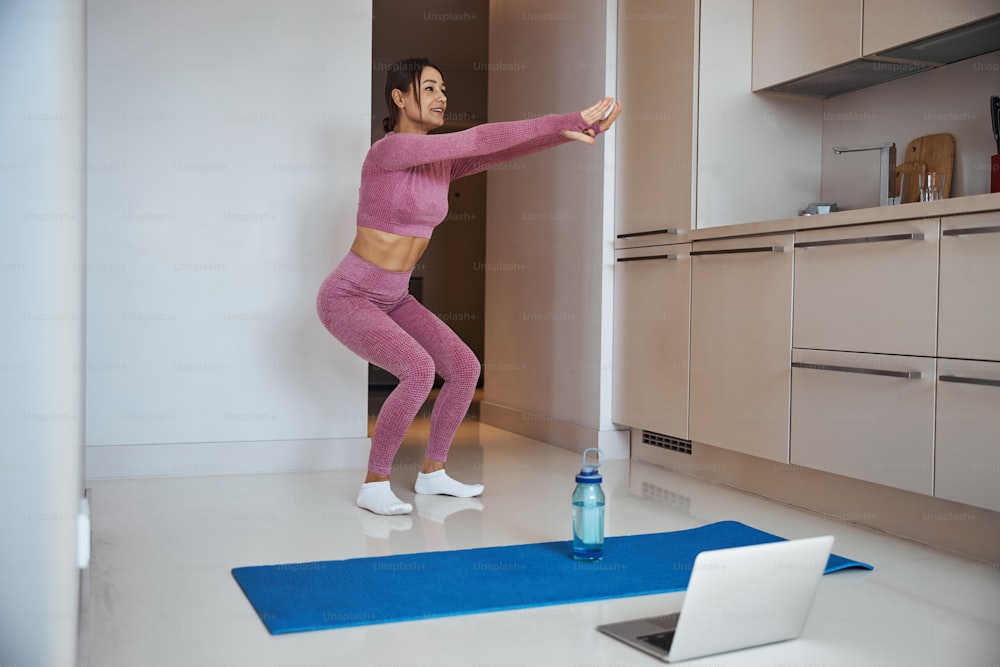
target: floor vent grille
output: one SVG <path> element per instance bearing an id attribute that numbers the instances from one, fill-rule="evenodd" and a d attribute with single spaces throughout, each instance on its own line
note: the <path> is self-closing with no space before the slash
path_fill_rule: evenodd
<path id="1" fill-rule="evenodd" d="M 657 433 L 652 431 L 642 430 L 642 443 L 689 455 L 692 454 L 692 445 L 691 441 Z"/>

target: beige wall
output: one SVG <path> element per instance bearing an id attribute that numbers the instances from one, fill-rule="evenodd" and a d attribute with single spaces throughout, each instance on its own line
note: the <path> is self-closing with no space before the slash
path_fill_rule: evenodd
<path id="1" fill-rule="evenodd" d="M 716 0 L 701 3 L 701 19 L 699 80 L 696 227 L 700 228 L 794 216 L 809 203 L 818 200 L 820 189 L 821 104 L 819 100 L 775 95 L 760 95 L 751 92 L 752 32 L 752 0 Z"/>
<path id="2" fill-rule="evenodd" d="M 989 116 L 989 95 L 1000 94 L 1000 51 L 939 68 L 826 100 L 823 106 L 822 171 L 822 194 L 824 201 L 836 201 L 843 208 L 862 208 L 878 205 L 878 151 L 835 155 L 831 148 L 838 145 L 858 145 L 891 141 L 897 145 L 897 162 L 902 162 L 906 145 L 916 137 L 944 132 L 953 134 L 957 143 L 952 197 L 989 193 L 990 155 L 996 152 Z"/>
<path id="3" fill-rule="evenodd" d="M 613 209 L 613 180 L 614 132 L 600 138 L 596 146 L 566 145 L 493 169 L 488 179 L 487 265 L 499 267 L 486 275 L 486 338 L 484 422 L 574 449 L 601 445 L 610 456 L 627 456 L 627 435 L 611 423 L 610 387 Z M 522 0 L 491 3 L 489 116 L 492 121 L 521 119 L 545 114 L 577 111 L 614 92 L 616 8 L 601 0 Z"/>

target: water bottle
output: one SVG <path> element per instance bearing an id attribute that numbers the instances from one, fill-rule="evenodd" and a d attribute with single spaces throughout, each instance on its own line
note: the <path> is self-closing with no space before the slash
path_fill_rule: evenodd
<path id="1" fill-rule="evenodd" d="M 572 497 L 573 509 L 573 557 L 577 560 L 591 561 L 600 560 L 603 556 L 605 495 L 601 486 L 602 477 L 598 469 L 602 461 L 602 451 L 596 448 L 589 448 L 584 451 L 582 468 L 576 479 L 577 484 Z M 597 464 L 588 464 L 587 459 L 588 452 L 597 452 Z"/>

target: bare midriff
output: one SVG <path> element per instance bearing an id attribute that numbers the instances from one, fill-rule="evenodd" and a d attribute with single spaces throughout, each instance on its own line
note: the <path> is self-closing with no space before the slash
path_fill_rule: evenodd
<path id="1" fill-rule="evenodd" d="M 366 227 L 359 226 L 351 249 L 355 254 L 380 267 L 390 271 L 408 271 L 414 267 L 424 252 L 430 239 L 405 236 Z"/>

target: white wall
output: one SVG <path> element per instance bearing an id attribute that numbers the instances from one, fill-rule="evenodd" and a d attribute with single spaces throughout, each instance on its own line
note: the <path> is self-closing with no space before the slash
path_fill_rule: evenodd
<path id="1" fill-rule="evenodd" d="M 367 366 L 333 339 L 318 322 L 314 303 L 319 284 L 346 251 L 353 236 L 361 163 L 370 141 L 371 5 L 369 0 L 288 3 L 277 0 L 178 2 L 89 0 L 89 81 L 87 413 L 88 472 L 91 476 L 203 474 L 324 467 L 363 467 L 367 452 Z"/>
<path id="2" fill-rule="evenodd" d="M 67 667 L 75 664 L 80 573 L 77 567 L 77 511 L 82 492 L 83 407 L 83 325 L 84 161 L 84 4 L 82 0 L 25 0 L 0 2 L 0 190 L 0 423 L 3 427 L 0 454 L 0 665 L 27 667 Z"/>
<path id="3" fill-rule="evenodd" d="M 752 0 L 714 0 L 701 3 L 696 224 L 698 228 L 796 216 L 810 202 L 820 201 L 821 100 L 751 93 L 752 35 Z"/>
<path id="4" fill-rule="evenodd" d="M 989 95 L 1000 94 L 1000 51 L 998 51 L 866 89 L 827 99 L 823 106 L 822 188 L 824 201 L 836 201 L 841 208 L 864 208 L 878 205 L 879 159 L 877 151 L 835 155 L 832 146 L 895 142 L 897 147 L 897 162 L 902 163 L 907 144 L 916 137 L 943 132 L 953 134 L 957 143 L 952 197 L 989 193 L 990 155 L 996 152 L 989 116 Z"/>
<path id="5" fill-rule="evenodd" d="M 609 456 L 628 456 L 627 431 L 616 431 L 611 421 L 610 386 L 613 221 L 614 131 L 600 138 L 596 146 L 566 145 L 496 168 L 489 173 L 487 201 L 487 266 L 497 267 L 486 275 L 486 325 L 485 392 L 481 419 L 487 423 L 571 449 L 602 445 Z M 599 0 L 495 0 L 491 2 L 489 120 L 511 120 L 580 110 L 606 95 L 614 95 L 616 3 Z"/>

